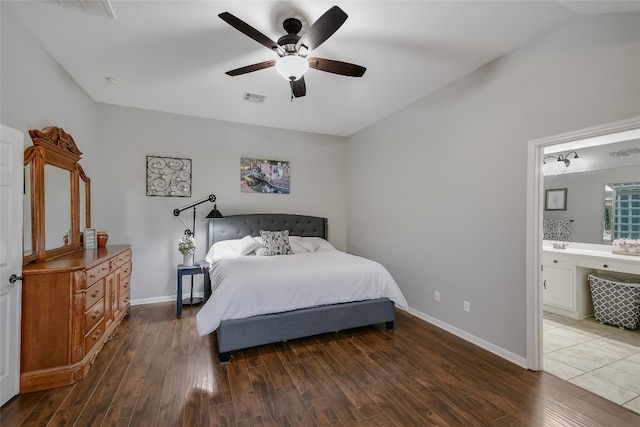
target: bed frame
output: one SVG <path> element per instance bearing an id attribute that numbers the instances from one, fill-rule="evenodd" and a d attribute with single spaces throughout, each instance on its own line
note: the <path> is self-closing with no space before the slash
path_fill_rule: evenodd
<path id="1" fill-rule="evenodd" d="M 232 351 L 299 338 L 381 323 L 385 323 L 387 329 L 393 329 L 395 317 L 394 303 L 386 298 L 352 302 L 315 307 L 238 319 L 223 320 L 217 330 L 218 350 L 221 364 L 230 361 Z M 260 230 L 274 231 L 289 230 L 290 235 L 327 238 L 327 218 L 288 214 L 246 214 L 229 216 L 218 219 L 210 219 L 208 226 L 208 239 L 209 247 L 215 242 L 232 239 L 239 239 L 247 235 L 260 236 Z"/>

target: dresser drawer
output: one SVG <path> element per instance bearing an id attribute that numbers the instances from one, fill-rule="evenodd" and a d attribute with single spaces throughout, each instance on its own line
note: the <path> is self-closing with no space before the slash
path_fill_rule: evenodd
<path id="1" fill-rule="evenodd" d="M 128 306 L 130 303 L 130 292 L 128 288 L 125 292 L 124 289 L 121 294 L 120 303 L 120 308 Z"/>
<path id="2" fill-rule="evenodd" d="M 122 265 L 121 274 L 123 277 L 128 276 L 131 274 L 132 269 L 132 265 L 131 261 L 127 261 L 129 262 L 126 262 Z"/>
<path id="3" fill-rule="evenodd" d="M 130 288 L 130 283 L 131 277 L 129 276 L 126 277 L 121 279 L 121 285 L 120 292 L 121 294 L 128 293 Z"/>
<path id="4" fill-rule="evenodd" d="M 118 264 L 121 265 L 122 265 L 127 262 L 131 261 L 131 250 L 129 249 L 118 255 Z"/>
<path id="5" fill-rule="evenodd" d="M 89 352 L 97 342 L 101 339 L 105 332 L 105 323 L 103 318 L 100 322 L 84 336 L 85 354 Z"/>
<path id="6" fill-rule="evenodd" d="M 103 298 L 104 294 L 104 289 L 102 281 L 94 284 L 89 288 L 87 289 L 86 294 L 86 298 L 85 307 L 90 307 L 94 305 L 97 301 Z"/>
<path id="7" fill-rule="evenodd" d="M 101 263 L 87 270 L 87 285 L 90 286 L 97 281 L 101 279 L 106 276 L 109 272 L 109 267 L 110 263 L 108 259 L 107 261 Z"/>
<path id="8" fill-rule="evenodd" d="M 104 315 L 104 301 L 105 300 L 101 299 L 92 306 L 92 307 L 87 310 L 85 314 L 85 331 L 89 331 L 99 322 L 103 319 Z"/>

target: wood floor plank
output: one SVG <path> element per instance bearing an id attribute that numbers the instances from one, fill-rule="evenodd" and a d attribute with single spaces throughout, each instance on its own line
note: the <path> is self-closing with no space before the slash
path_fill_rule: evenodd
<path id="1" fill-rule="evenodd" d="M 74 385 L 73 385 L 47 390 L 44 395 L 24 421 L 24 425 L 47 425 L 52 418 L 73 389 Z M 4 420 L 4 417 L 0 417 L 0 420 Z"/>
<path id="2" fill-rule="evenodd" d="M 259 347 L 259 349 L 261 358 L 265 366 L 269 367 L 268 371 L 271 381 L 276 389 L 293 385 L 293 381 L 287 371 L 280 357 L 279 357 L 277 349 L 270 345 Z"/>
<path id="3" fill-rule="evenodd" d="M 180 318 L 175 318 L 175 303 L 169 302 L 132 307 L 130 316 L 118 329 L 115 338 L 106 344 L 85 378 L 72 386 L 21 395 L 0 408 L 1 427 L 62 426 L 279 426 L 483 426 L 597 426 L 636 427 L 640 425 L 640 415 L 549 374 L 528 371 L 407 313 L 398 311 L 395 330 L 389 331 L 379 325 L 264 346 L 233 353 L 231 363 L 219 364 L 216 335 L 199 337 L 194 322 L 199 307 L 186 308 Z"/>
<path id="4" fill-rule="evenodd" d="M 189 379 L 188 374 L 189 364 L 188 356 L 189 344 L 188 335 L 189 333 L 188 328 L 189 322 L 179 322 L 177 321 L 172 323 L 172 339 L 170 348 L 171 350 L 167 356 L 169 360 L 168 364 L 173 368 L 167 370 L 164 380 L 160 400 L 158 419 L 166 423 L 166 425 L 181 425 L 183 420 L 183 411 L 187 406 L 185 401 L 192 398 L 191 393 L 176 395 L 175 390 L 184 390 Z"/>
<path id="5" fill-rule="evenodd" d="M 133 415 L 137 400 L 153 354 L 150 350 L 154 348 L 157 342 L 161 327 L 155 319 L 160 317 L 161 312 L 156 313 L 145 310 L 145 305 L 139 308 L 140 316 L 147 314 L 149 317 L 140 317 L 145 320 L 137 322 L 137 328 L 141 336 L 138 342 L 138 346 L 133 353 L 126 353 L 129 358 L 129 363 L 124 375 L 112 399 L 112 404 L 105 418 L 105 422 L 112 425 L 119 420 L 126 418 L 130 419 Z"/>
<path id="6" fill-rule="evenodd" d="M 15 425 L 20 425 L 37 406 L 46 395 L 47 395 L 48 391 L 40 391 L 20 395 L 12 399 L 0 408 L 0 420 L 6 423 L 11 423 Z"/>
<path id="7" fill-rule="evenodd" d="M 315 420 L 312 413 L 309 408 L 309 404 L 303 400 L 296 390 L 295 386 L 292 384 L 277 389 L 278 396 L 275 400 L 279 411 L 287 420 L 290 425 L 295 426 L 312 426 L 316 424 Z M 323 416 L 322 420 L 326 421 L 331 412 L 323 412 L 321 415 Z M 323 399 L 316 399 L 310 403 L 312 405 Z M 335 423 L 332 425 L 340 425 Z M 332 414 L 335 418 L 335 413 Z"/>
<path id="8" fill-rule="evenodd" d="M 235 416 L 235 412 L 233 402 L 229 401 L 228 402 L 217 404 L 218 405 L 209 406 L 209 426 L 214 427 L 229 427 L 234 426 L 238 424 Z"/>
<path id="9" fill-rule="evenodd" d="M 320 384 L 324 393 L 334 389 L 334 384 L 338 387 L 350 403 L 344 402 L 341 406 L 343 414 L 349 414 L 345 420 L 344 415 L 339 415 L 344 422 L 358 422 L 381 413 L 382 411 L 369 396 L 361 392 L 362 386 L 360 382 L 370 384 L 374 382 L 373 378 L 362 368 L 367 364 L 363 363 L 354 365 L 347 353 L 342 350 L 334 339 L 321 346 L 318 342 L 309 343 L 307 346 L 312 357 L 301 361 L 308 372 L 314 372 L 311 376 L 315 382 Z M 322 366 L 323 370 L 313 367 L 316 361 Z M 331 383 L 327 383 L 326 379 L 332 379 Z"/>
<path id="10" fill-rule="evenodd" d="M 154 335 L 156 338 L 155 343 L 152 347 L 139 350 L 149 353 L 149 358 L 144 360 L 147 368 L 141 382 L 131 420 L 131 424 L 140 427 L 157 425 L 160 404 L 166 376 L 169 366 L 170 344 L 173 338 L 172 334 L 166 332 L 166 324 L 150 322 L 147 328 L 147 333 Z"/>

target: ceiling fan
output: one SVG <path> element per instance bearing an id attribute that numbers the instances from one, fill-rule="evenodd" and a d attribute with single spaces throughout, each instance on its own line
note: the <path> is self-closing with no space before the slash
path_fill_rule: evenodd
<path id="1" fill-rule="evenodd" d="M 227 12 L 220 13 L 218 16 L 230 25 L 249 37 L 276 53 L 280 58 L 276 60 L 270 60 L 227 71 L 226 74 L 230 76 L 236 76 L 276 66 L 275 67 L 279 74 L 289 81 L 291 90 L 291 98 L 306 96 L 304 73 L 310 68 L 345 76 L 360 77 L 365 73 L 366 68 L 358 65 L 334 60 L 308 56 L 310 52 L 318 47 L 339 29 L 349 16 L 337 6 L 333 6 L 312 24 L 302 36 L 298 35 L 302 27 L 301 21 L 295 18 L 284 19 L 283 26 L 287 33 L 275 42 L 265 35 L 237 17 Z"/>

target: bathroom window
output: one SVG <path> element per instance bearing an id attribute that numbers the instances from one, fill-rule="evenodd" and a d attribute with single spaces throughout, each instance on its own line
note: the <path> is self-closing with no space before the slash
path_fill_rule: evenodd
<path id="1" fill-rule="evenodd" d="M 640 190 L 635 190 L 618 189 L 615 193 L 614 239 L 624 238 L 635 239 L 640 239 Z"/>

